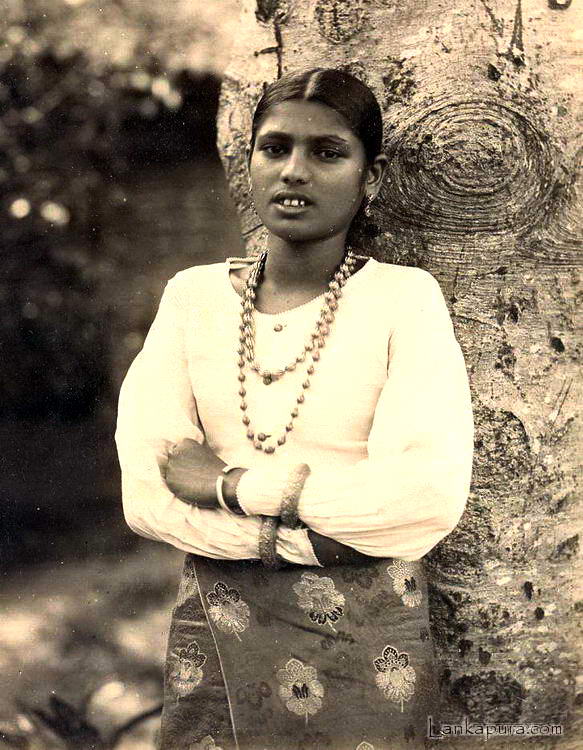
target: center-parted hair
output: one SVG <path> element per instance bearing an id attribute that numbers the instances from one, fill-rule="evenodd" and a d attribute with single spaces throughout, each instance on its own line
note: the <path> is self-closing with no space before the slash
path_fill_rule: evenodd
<path id="1" fill-rule="evenodd" d="M 268 86 L 258 103 L 253 118 L 249 155 L 253 153 L 257 131 L 262 120 L 271 108 L 286 101 L 299 100 L 320 102 L 333 109 L 343 116 L 352 131 L 360 140 L 364 147 L 367 162 L 371 163 L 382 150 L 383 127 L 381 110 L 376 98 L 370 88 L 351 74 L 341 70 L 325 68 L 314 68 L 303 72 L 287 74 Z"/>

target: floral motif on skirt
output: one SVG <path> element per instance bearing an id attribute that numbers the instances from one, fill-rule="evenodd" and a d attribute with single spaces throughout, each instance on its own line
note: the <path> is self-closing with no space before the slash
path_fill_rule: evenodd
<path id="1" fill-rule="evenodd" d="M 172 683 L 179 696 L 187 695 L 193 688 L 200 684 L 203 678 L 203 671 L 201 668 L 206 662 L 206 655 L 200 652 L 198 643 L 194 641 L 186 647 L 178 649 L 170 655 L 174 663 L 170 674 Z"/>
<path id="2" fill-rule="evenodd" d="M 293 584 L 293 589 L 298 598 L 298 606 L 307 612 L 312 621 L 322 625 L 327 623 L 335 631 L 333 623 L 337 623 L 344 614 L 345 598 L 343 594 L 337 591 L 333 580 L 328 577 L 322 577 L 310 572 L 303 572 L 299 583 Z"/>
<path id="3" fill-rule="evenodd" d="M 412 750 L 423 747 L 428 715 L 438 716 L 438 696 L 427 605 L 427 588 L 421 564 L 395 560 L 374 560 L 362 567 L 339 566 L 326 569 L 292 566 L 270 572 L 254 561 L 234 562 L 187 556 L 186 571 L 171 628 L 166 674 L 165 701 L 161 733 L 161 750 L 252 750 L 263 748 L 282 750 Z"/>
<path id="4" fill-rule="evenodd" d="M 378 673 L 376 677 L 376 683 L 388 699 L 400 703 L 402 713 L 404 701 L 408 701 L 414 695 L 416 677 L 415 670 L 409 664 L 409 656 L 406 652 L 400 653 L 394 647 L 387 645 L 383 650 L 381 657 L 374 660 L 374 666 Z"/>
<path id="5" fill-rule="evenodd" d="M 321 683 L 317 678 L 317 672 L 315 668 L 304 664 L 297 659 L 290 659 L 283 669 L 279 669 L 277 673 L 277 679 L 280 684 L 279 694 L 289 711 L 305 718 L 307 724 L 309 715 L 317 713 L 322 706 L 322 700 L 324 693 L 324 689 Z"/>
<path id="6" fill-rule="evenodd" d="M 250 612 L 248 605 L 242 600 L 239 591 L 234 588 L 229 588 L 223 581 L 216 582 L 213 590 L 205 595 L 209 606 L 208 611 L 209 616 L 222 632 L 234 634 L 238 640 L 241 640 L 239 634 L 246 630 L 249 624 Z"/>

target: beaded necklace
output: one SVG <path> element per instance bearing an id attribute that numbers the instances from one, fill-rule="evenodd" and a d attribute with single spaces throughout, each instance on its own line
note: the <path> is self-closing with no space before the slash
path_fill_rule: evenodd
<path id="1" fill-rule="evenodd" d="M 292 431 L 299 412 L 299 406 L 305 401 L 305 391 L 310 387 L 310 378 L 315 372 L 316 364 L 320 358 L 320 352 L 330 331 L 343 287 L 354 270 L 356 258 L 353 252 L 349 249 L 344 260 L 328 285 L 328 290 L 324 295 L 324 301 L 315 327 L 301 353 L 281 369 L 273 370 L 263 370 L 255 357 L 255 329 L 253 317 L 255 306 L 256 291 L 263 273 L 268 253 L 264 249 L 250 269 L 241 303 L 241 317 L 238 354 L 240 408 L 243 413 L 242 420 L 247 436 L 257 450 L 262 450 L 267 454 L 273 454 L 277 447 L 285 444 L 287 433 Z M 267 385 L 283 377 L 287 373 L 293 371 L 308 359 L 305 378 L 302 383 L 302 388 L 290 413 L 290 421 L 285 425 L 285 430 L 277 440 L 277 444 L 266 444 L 267 434 L 260 432 L 256 434 L 252 426 L 248 411 L 245 386 L 246 376 L 244 371 L 246 364 Z"/>

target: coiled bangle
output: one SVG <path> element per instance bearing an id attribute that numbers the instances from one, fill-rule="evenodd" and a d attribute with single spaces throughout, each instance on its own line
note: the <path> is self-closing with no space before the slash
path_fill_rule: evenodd
<path id="1" fill-rule="evenodd" d="M 281 568 L 285 563 L 281 557 L 276 553 L 277 533 L 279 523 L 279 519 L 275 517 L 267 516 L 262 517 L 259 535 L 258 549 L 261 561 L 265 567 L 274 570 Z"/>
<path id="2" fill-rule="evenodd" d="M 293 469 L 290 474 L 288 483 L 282 495 L 282 499 L 280 509 L 280 517 L 283 524 L 288 527 L 294 529 L 298 527 L 299 523 L 298 509 L 299 499 L 304 485 L 310 473 L 310 468 L 306 463 L 296 465 Z"/>

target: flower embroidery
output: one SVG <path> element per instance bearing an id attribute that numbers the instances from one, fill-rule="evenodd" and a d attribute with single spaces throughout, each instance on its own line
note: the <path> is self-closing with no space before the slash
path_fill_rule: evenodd
<path id="1" fill-rule="evenodd" d="M 200 741 L 195 743 L 190 746 L 189 750 L 222 750 L 222 748 L 216 745 L 214 739 L 211 735 L 207 735 Z"/>
<path id="2" fill-rule="evenodd" d="M 298 606 L 307 613 L 312 621 L 322 625 L 327 624 L 336 632 L 332 623 L 336 623 L 344 613 L 345 596 L 337 591 L 333 580 L 328 577 L 321 577 L 311 572 L 303 572 L 300 582 L 293 585 L 293 589 L 298 597 Z"/>
<path id="3" fill-rule="evenodd" d="M 396 559 L 391 565 L 387 567 L 387 571 L 393 580 L 393 590 L 400 596 L 403 603 L 407 606 L 412 607 L 419 606 L 422 599 L 422 593 L 417 587 L 416 581 L 413 575 L 413 567 L 407 561 Z"/>
<path id="4" fill-rule="evenodd" d="M 179 695 L 184 696 L 188 694 L 192 688 L 198 686 L 202 680 L 203 676 L 203 672 L 201 668 L 205 663 L 207 659 L 206 655 L 199 651 L 199 646 L 195 640 L 187 646 L 178 649 L 170 655 L 177 661 L 170 674 L 171 683 Z"/>
<path id="5" fill-rule="evenodd" d="M 377 685 L 388 699 L 401 703 L 401 712 L 403 712 L 403 702 L 409 700 L 414 695 L 416 675 L 414 670 L 409 664 L 409 655 L 404 652 L 400 653 L 393 647 L 387 644 L 382 653 L 382 657 L 374 659 L 374 666 L 377 671 L 376 680 Z"/>
<path id="6" fill-rule="evenodd" d="M 241 641 L 239 634 L 249 626 L 250 612 L 249 606 L 241 599 L 239 591 L 234 588 L 229 588 L 224 582 L 220 581 L 214 585 L 214 590 L 206 594 L 209 607 L 209 615 L 213 621 L 222 632 L 234 634 Z"/>
<path id="7" fill-rule="evenodd" d="M 287 709 L 300 716 L 304 716 L 307 725 L 309 715 L 317 713 L 322 705 L 322 698 L 324 694 L 324 688 L 317 678 L 317 672 L 315 668 L 304 664 L 298 659 L 292 658 L 286 663 L 285 668 L 278 670 L 277 675 L 278 682 L 280 683 L 279 692 L 280 697 L 286 704 Z"/>

